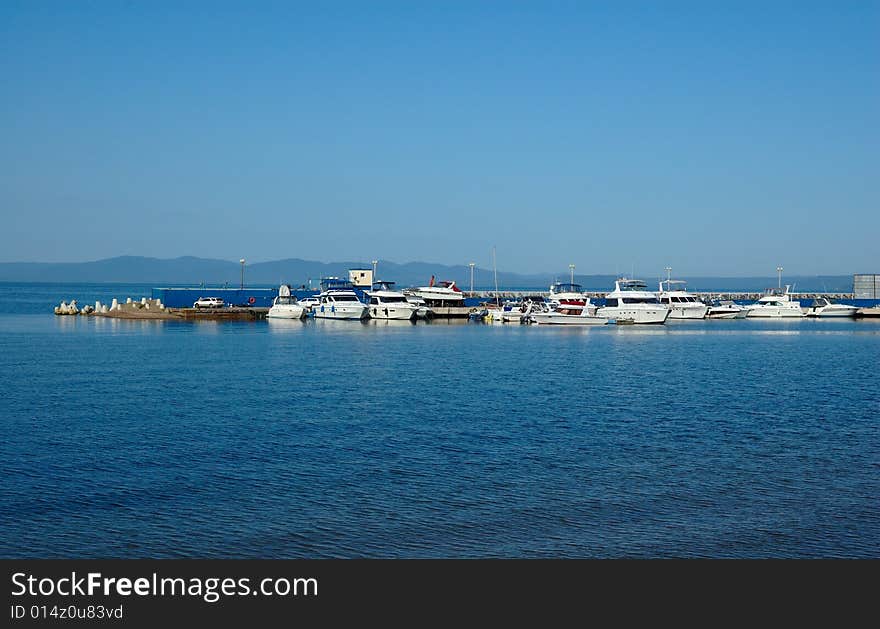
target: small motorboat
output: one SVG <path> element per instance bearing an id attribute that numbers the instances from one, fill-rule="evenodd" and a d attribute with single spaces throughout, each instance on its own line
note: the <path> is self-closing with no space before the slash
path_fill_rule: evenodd
<path id="1" fill-rule="evenodd" d="M 748 312 L 746 308 L 729 300 L 723 300 L 709 306 L 706 316 L 709 319 L 737 319 L 746 318 Z"/>
<path id="2" fill-rule="evenodd" d="M 530 322 L 538 324 L 569 325 L 606 325 L 610 320 L 606 317 L 595 315 L 595 307 L 592 307 L 587 298 L 585 305 L 565 304 L 561 304 L 555 309 L 544 312 L 531 312 L 527 315 Z"/>
<path id="3" fill-rule="evenodd" d="M 481 322 L 488 316 L 489 310 L 485 308 L 480 308 L 474 307 L 469 313 L 468 317 L 470 321 L 477 322 Z"/>
<path id="4" fill-rule="evenodd" d="M 807 317 L 855 317 L 858 311 L 858 307 L 843 304 L 835 303 L 828 299 L 820 297 L 814 300 L 807 310 Z"/>
<path id="5" fill-rule="evenodd" d="M 286 285 L 281 285 L 279 289 L 279 294 L 273 301 L 273 303 L 267 314 L 267 318 L 288 319 L 301 319 L 305 314 L 305 308 L 298 302 L 296 297 L 291 294 L 290 286 Z"/>

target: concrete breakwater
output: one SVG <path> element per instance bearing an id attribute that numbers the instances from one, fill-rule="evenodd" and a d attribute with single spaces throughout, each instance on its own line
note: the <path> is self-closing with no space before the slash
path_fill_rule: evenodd
<path id="1" fill-rule="evenodd" d="M 265 318 L 268 308 L 243 307 L 205 308 L 168 308 L 158 299 L 141 298 L 139 301 L 128 298 L 123 302 L 115 299 L 108 305 L 96 300 L 94 307 L 88 304 L 80 308 L 76 300 L 64 301 L 54 308 L 54 314 L 61 316 L 91 316 L 124 319 L 187 320 L 252 320 Z"/>

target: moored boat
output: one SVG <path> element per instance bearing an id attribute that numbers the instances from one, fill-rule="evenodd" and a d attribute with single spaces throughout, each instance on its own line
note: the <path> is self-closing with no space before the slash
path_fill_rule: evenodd
<path id="1" fill-rule="evenodd" d="M 821 318 L 832 317 L 855 317 L 859 308 L 850 305 L 835 303 L 827 298 L 820 297 L 815 299 L 808 308 L 806 314 L 809 317 L 817 317 Z"/>
<path id="2" fill-rule="evenodd" d="M 609 321 L 607 317 L 599 316 L 595 314 L 595 308 L 587 300 L 586 304 L 580 306 L 572 304 L 561 305 L 552 310 L 543 312 L 531 312 L 527 316 L 530 321 L 537 324 L 556 325 L 606 325 Z"/>
<path id="3" fill-rule="evenodd" d="M 319 302 L 318 306 L 313 306 L 312 310 L 316 318 L 350 320 L 360 320 L 368 317 L 368 307 L 360 301 L 351 282 L 334 277 L 321 279 L 322 292 L 318 296 Z"/>
<path id="4" fill-rule="evenodd" d="M 660 303 L 656 295 L 647 291 L 647 286 L 644 281 L 625 278 L 621 278 L 615 282 L 615 289 L 605 297 L 605 305 L 597 309 L 596 315 L 617 321 L 631 322 L 635 324 L 664 324 L 669 315 L 670 309 L 665 305 Z"/>
<path id="5" fill-rule="evenodd" d="M 278 296 L 274 298 L 273 303 L 266 315 L 267 318 L 290 319 L 301 319 L 305 314 L 305 309 L 303 305 L 299 303 L 296 297 L 291 294 L 290 286 L 286 285 L 280 285 Z"/>
<path id="6" fill-rule="evenodd" d="M 699 298 L 686 291 L 686 281 L 667 279 L 659 283 L 659 301 L 670 309 L 668 319 L 704 319 L 709 309 Z"/>
<path id="7" fill-rule="evenodd" d="M 372 290 L 366 293 L 369 299 L 369 314 L 371 318 L 378 319 L 413 320 L 420 316 L 425 317 L 427 313 L 427 308 L 409 302 L 404 294 L 396 290 L 394 282 L 384 281 L 375 281 L 372 286 Z"/>
<path id="8" fill-rule="evenodd" d="M 706 319 L 741 319 L 747 317 L 747 309 L 744 307 L 730 300 L 723 300 L 709 304 Z"/>
<path id="9" fill-rule="evenodd" d="M 465 305 L 464 296 L 461 290 L 456 286 L 454 281 L 441 281 L 435 284 L 433 275 L 429 284 L 430 285 L 403 290 L 407 299 L 417 298 L 422 300 L 433 316 L 444 317 L 465 317 L 469 315 L 470 309 Z"/>
<path id="10" fill-rule="evenodd" d="M 582 285 L 571 282 L 556 282 L 549 287 L 549 301 L 551 306 L 562 305 L 584 306 L 588 300 L 583 291 Z"/>
<path id="11" fill-rule="evenodd" d="M 748 318 L 803 318 L 805 314 L 798 300 L 794 299 L 790 292 L 790 285 L 786 285 L 784 289 L 780 288 L 768 288 L 763 296 L 756 302 L 746 307 Z"/>

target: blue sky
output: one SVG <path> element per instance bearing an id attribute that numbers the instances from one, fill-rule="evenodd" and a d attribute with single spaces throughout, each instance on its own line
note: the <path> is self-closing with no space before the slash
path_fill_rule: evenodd
<path id="1" fill-rule="evenodd" d="M 522 272 L 563 272 L 574 262 L 578 273 L 624 272 L 656 278 L 668 264 L 679 275 L 772 275 L 780 263 L 792 274 L 880 272 L 880 188 L 878 170 L 880 89 L 880 2 L 383 2 L 317 3 L 4 2 L 0 7 L 0 261 L 80 261 L 127 254 L 166 257 L 189 255 L 258 261 L 294 257 L 327 261 L 381 259 L 491 265 L 491 247 L 496 244 L 499 268 Z"/>

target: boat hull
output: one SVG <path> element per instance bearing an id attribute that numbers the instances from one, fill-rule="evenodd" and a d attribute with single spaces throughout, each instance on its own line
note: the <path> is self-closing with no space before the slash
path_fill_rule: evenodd
<path id="1" fill-rule="evenodd" d="M 375 305 L 369 307 L 369 317 L 375 319 L 398 320 L 414 320 L 417 316 L 418 308 L 383 305 Z"/>
<path id="2" fill-rule="evenodd" d="M 550 325 L 604 325 L 608 323 L 608 318 L 597 316 L 574 315 L 555 313 L 550 313 L 534 313 L 530 315 L 530 320 L 537 324 Z"/>
<path id="3" fill-rule="evenodd" d="M 801 318 L 805 317 L 804 312 L 799 309 L 789 308 L 756 308 L 754 307 L 747 310 L 747 318 Z"/>
<path id="4" fill-rule="evenodd" d="M 471 312 L 471 308 L 466 306 L 428 306 L 428 310 L 432 313 L 430 316 L 441 318 L 467 318 Z"/>
<path id="5" fill-rule="evenodd" d="M 696 307 L 683 308 L 673 307 L 670 311 L 668 319 L 689 320 L 700 320 L 706 318 L 709 309 L 708 306 L 700 306 Z"/>
<path id="6" fill-rule="evenodd" d="M 354 306 L 330 306 L 322 305 L 314 308 L 314 316 L 317 318 L 326 319 L 349 320 L 360 320 L 368 317 L 368 309 L 366 305 Z"/>
<path id="7" fill-rule="evenodd" d="M 275 305 L 269 310 L 266 316 L 267 318 L 280 319 L 302 319 L 305 315 L 305 309 L 301 306 L 279 306 Z"/>
<path id="8" fill-rule="evenodd" d="M 650 324 L 664 324 L 669 315 L 669 310 L 665 308 L 649 308 L 643 309 L 628 307 L 603 307 L 598 309 L 597 316 L 606 318 L 610 320 L 617 321 L 622 320 L 630 323 L 643 325 Z"/>
<path id="9" fill-rule="evenodd" d="M 708 319 L 714 319 L 712 320 L 721 319 L 740 319 L 746 317 L 747 312 L 743 310 L 741 311 L 737 311 L 709 312 L 706 317 Z"/>
<path id="10" fill-rule="evenodd" d="M 845 308 L 821 309 L 812 310 L 807 313 L 807 316 L 815 318 L 852 318 L 857 315 L 858 309 L 854 307 L 850 308 Z"/>

